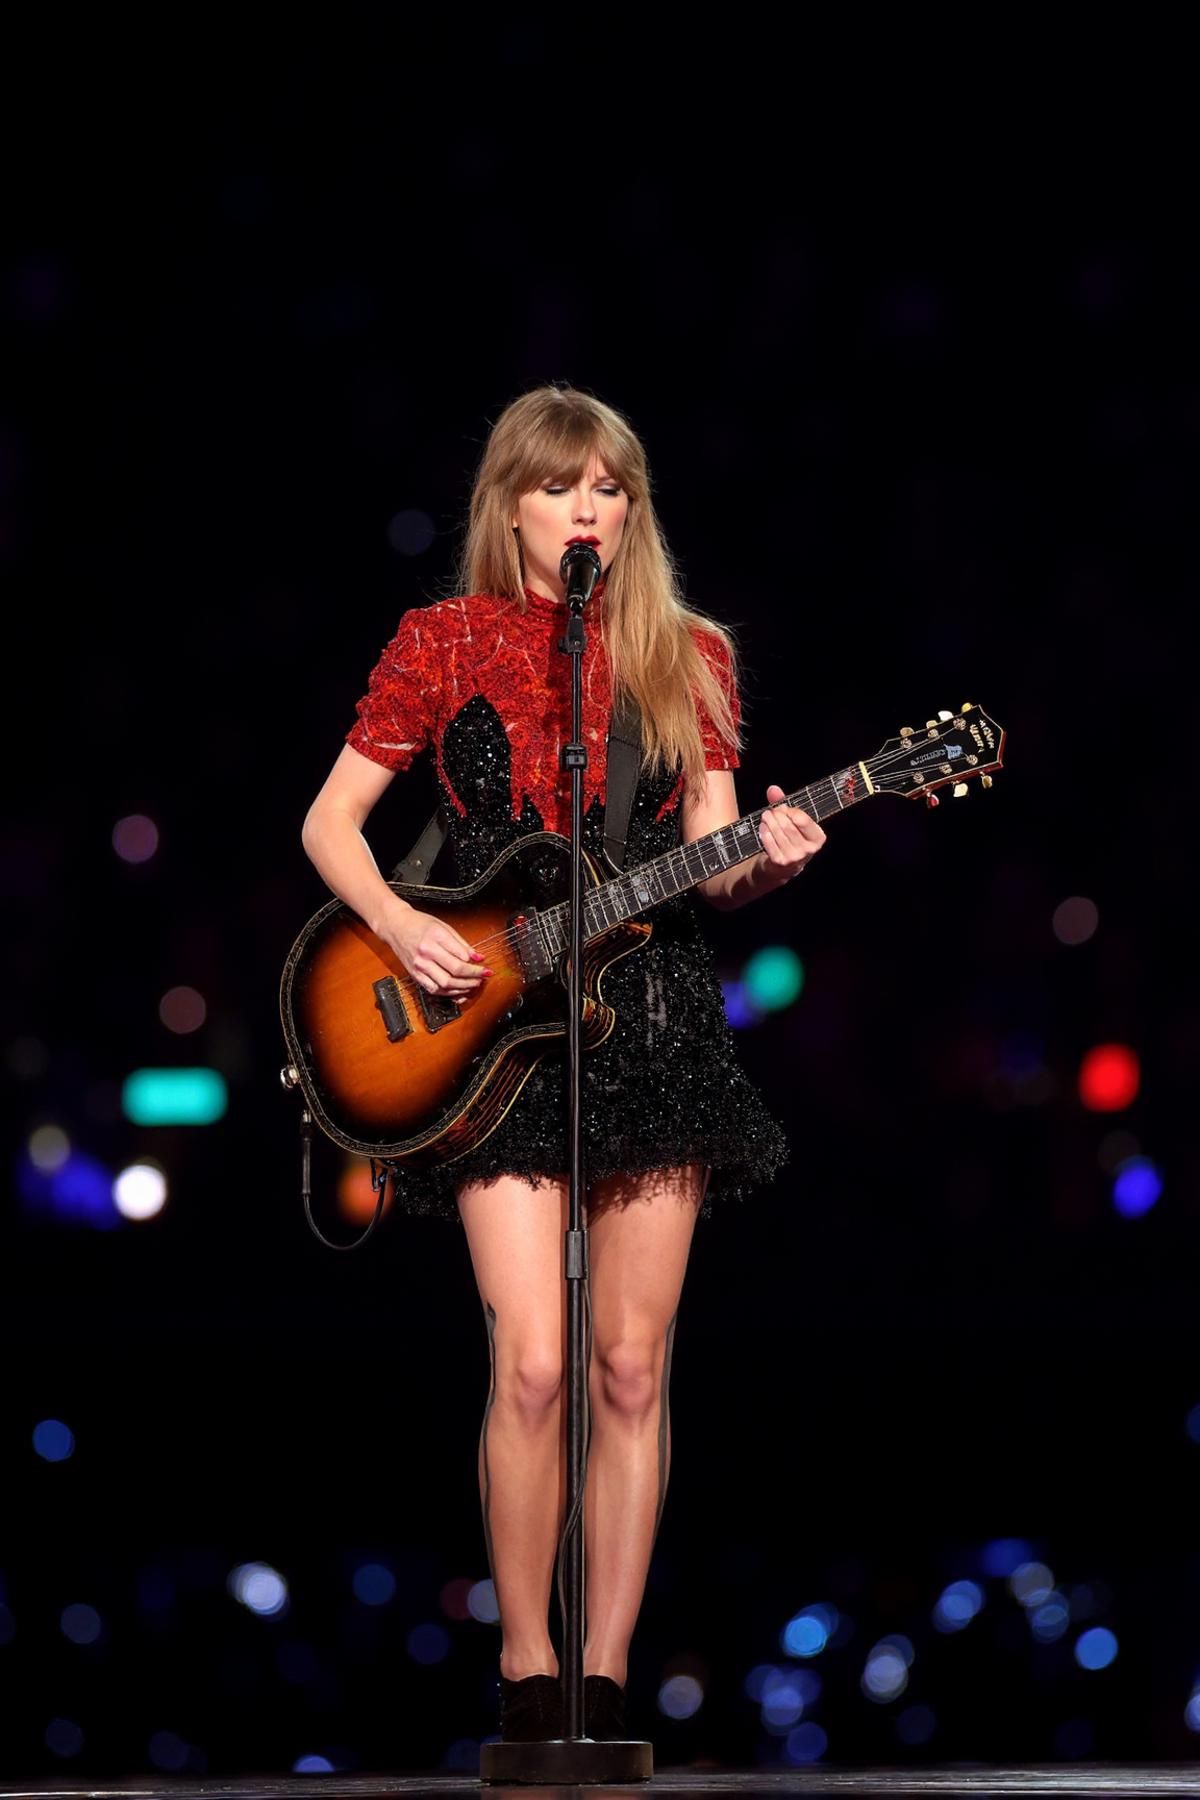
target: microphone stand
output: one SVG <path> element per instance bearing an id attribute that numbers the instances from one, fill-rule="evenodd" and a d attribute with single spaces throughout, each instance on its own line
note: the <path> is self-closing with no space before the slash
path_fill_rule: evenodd
<path id="1" fill-rule="evenodd" d="M 561 567 L 570 611 L 559 649 L 571 658 L 571 740 L 561 751 L 561 768 L 571 776 L 570 896 L 566 976 L 568 1015 L 568 1121 L 569 1155 L 568 1225 L 563 1246 L 567 1304 L 565 1561 L 563 1658 L 564 1735 L 561 1739 L 522 1743 L 493 1742 L 481 1746 L 481 1781 L 565 1784 L 644 1781 L 653 1777 L 652 1745 L 641 1740 L 594 1740 L 584 1736 L 583 1644 L 584 1636 L 584 1562 L 583 1499 L 585 1451 L 584 1428 L 588 1376 L 585 1339 L 584 1286 L 588 1279 L 587 1232 L 582 1223 L 583 1190 L 581 1060 L 583 918 L 582 853 L 583 785 L 589 758 L 582 731 L 582 661 L 587 643 L 582 611 L 600 572 L 600 558 L 591 550 L 592 581 L 569 580 L 568 569 L 584 560 L 568 552 Z"/>

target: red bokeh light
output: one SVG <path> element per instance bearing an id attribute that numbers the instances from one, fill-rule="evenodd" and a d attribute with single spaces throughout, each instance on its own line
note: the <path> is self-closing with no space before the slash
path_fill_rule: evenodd
<path id="1" fill-rule="evenodd" d="M 1095 1046 L 1082 1059 L 1079 1076 L 1079 1094 L 1084 1106 L 1094 1112 L 1113 1112 L 1122 1110 L 1132 1104 L 1138 1093 L 1140 1080 L 1139 1061 L 1134 1051 L 1125 1044 L 1108 1043 Z"/>

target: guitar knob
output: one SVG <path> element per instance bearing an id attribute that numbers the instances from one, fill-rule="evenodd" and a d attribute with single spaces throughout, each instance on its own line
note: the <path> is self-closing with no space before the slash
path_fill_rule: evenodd
<path id="1" fill-rule="evenodd" d="M 940 803 L 937 795 L 931 791 L 925 794 L 926 805 L 931 808 L 937 807 Z"/>
<path id="2" fill-rule="evenodd" d="M 953 798 L 966 797 L 968 793 L 968 787 L 965 782 L 955 783 L 952 792 Z"/>
<path id="3" fill-rule="evenodd" d="M 984 774 L 981 778 L 981 783 L 984 789 L 990 789 L 993 785 L 993 779 L 990 775 Z"/>
<path id="4" fill-rule="evenodd" d="M 285 1090 L 291 1090 L 298 1086 L 300 1080 L 299 1073 L 294 1065 L 286 1065 L 280 1071 L 280 1081 Z"/>

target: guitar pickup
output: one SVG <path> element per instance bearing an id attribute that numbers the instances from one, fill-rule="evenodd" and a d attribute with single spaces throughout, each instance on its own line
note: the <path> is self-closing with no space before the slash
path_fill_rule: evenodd
<path id="1" fill-rule="evenodd" d="M 373 982 L 375 1005 L 381 1014 L 389 1043 L 399 1041 L 409 1034 L 412 1028 L 399 986 L 393 975 Z"/>

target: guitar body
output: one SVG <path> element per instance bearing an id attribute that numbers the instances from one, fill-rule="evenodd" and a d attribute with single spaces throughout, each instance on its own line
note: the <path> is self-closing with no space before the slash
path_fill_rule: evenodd
<path id="1" fill-rule="evenodd" d="M 392 951 L 342 901 L 332 901 L 310 919 L 289 954 L 281 982 L 280 1009 L 294 1083 L 300 1085 L 315 1120 L 335 1142 L 358 1154 L 415 1165 L 452 1162 L 481 1144 L 503 1119 L 540 1059 L 564 1040 L 567 1026 L 566 994 L 559 967 L 539 935 L 538 913 L 569 898 L 570 845 L 556 833 L 539 833 L 509 845 L 476 882 L 462 889 L 389 883 L 396 895 L 450 926 L 480 951 L 493 974 L 461 1006 L 420 989 Z M 583 957 L 583 1047 L 591 1050 L 611 1033 L 615 1016 L 600 995 L 605 968 L 640 946 L 653 929 L 646 923 L 625 921 L 586 944 Z M 584 888 L 600 884 L 595 866 L 584 856 Z"/>

